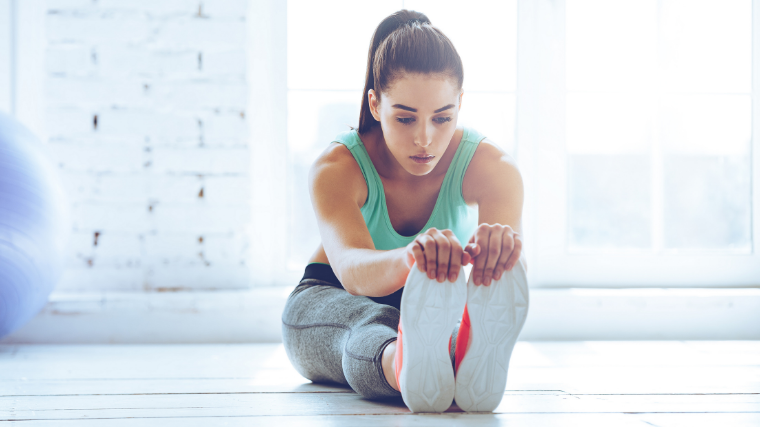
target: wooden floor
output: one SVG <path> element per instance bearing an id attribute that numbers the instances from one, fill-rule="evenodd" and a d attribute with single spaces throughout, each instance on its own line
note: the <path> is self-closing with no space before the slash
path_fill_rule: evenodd
<path id="1" fill-rule="evenodd" d="M 37 426 L 226 426 L 277 425 L 292 426 L 362 425 L 427 426 L 468 425 L 551 426 L 685 426 L 760 427 L 760 341 L 734 341 L 714 342 L 683 341 L 631 342 L 518 342 L 513 355 L 504 400 L 493 414 L 465 414 L 454 406 L 445 414 L 411 414 L 401 401 L 381 403 L 364 400 L 346 388 L 310 384 L 292 369 L 281 344 L 182 345 L 0 345 L 0 425 Z"/>

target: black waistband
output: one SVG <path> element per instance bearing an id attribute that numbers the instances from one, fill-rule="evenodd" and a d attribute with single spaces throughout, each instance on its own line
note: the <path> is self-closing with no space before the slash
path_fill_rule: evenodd
<path id="1" fill-rule="evenodd" d="M 343 287 L 341 283 L 337 277 L 334 273 L 331 266 L 326 264 L 318 263 L 311 263 L 306 266 L 304 274 L 301 280 L 308 279 L 316 279 L 328 282 L 338 287 Z"/>
<path id="2" fill-rule="evenodd" d="M 328 283 L 333 286 L 344 289 L 342 284 L 334 273 L 330 265 L 319 263 L 311 263 L 306 266 L 301 282 L 305 279 L 317 279 Z M 392 306 L 400 310 L 400 302 L 403 291 L 403 287 L 392 294 L 381 297 L 368 297 L 372 300 L 378 303 Z M 298 288 L 294 291 L 294 292 L 298 292 Z"/>

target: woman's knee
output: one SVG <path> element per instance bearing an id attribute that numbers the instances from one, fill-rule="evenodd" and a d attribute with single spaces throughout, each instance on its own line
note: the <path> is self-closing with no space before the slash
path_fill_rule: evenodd
<path id="1" fill-rule="evenodd" d="M 385 326 L 397 331 L 400 318 L 400 311 L 394 307 L 382 304 L 372 303 L 367 306 L 365 311 L 360 315 L 361 317 L 357 325 L 358 328 L 381 325 Z"/>
<path id="2" fill-rule="evenodd" d="M 298 329 L 283 323 L 282 328 L 282 341 L 287 356 L 295 370 L 303 377 L 314 382 L 329 382 L 347 385 L 340 363 L 340 354 L 330 347 L 330 343 L 337 337 L 330 337 L 325 334 L 314 333 L 325 327 Z"/>

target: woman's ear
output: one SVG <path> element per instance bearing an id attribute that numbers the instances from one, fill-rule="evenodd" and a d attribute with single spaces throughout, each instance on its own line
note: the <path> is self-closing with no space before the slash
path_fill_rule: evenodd
<path id="1" fill-rule="evenodd" d="M 463 91 L 464 90 L 460 91 L 459 99 L 459 103 L 458 110 L 461 110 L 462 102 Z"/>
<path id="2" fill-rule="evenodd" d="M 379 107 L 379 100 L 376 93 L 373 89 L 369 89 L 368 94 L 368 99 L 370 111 L 376 121 L 380 122 Z"/>

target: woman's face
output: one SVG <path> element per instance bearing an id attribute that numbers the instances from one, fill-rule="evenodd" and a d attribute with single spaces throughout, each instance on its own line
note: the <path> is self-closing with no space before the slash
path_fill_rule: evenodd
<path id="1" fill-rule="evenodd" d="M 386 145 L 395 158 L 406 171 L 415 176 L 426 175 L 435 168 L 446 150 L 455 132 L 461 101 L 462 91 L 456 87 L 455 80 L 448 76 L 433 74 L 405 74 L 395 81 L 379 100 L 375 91 L 370 88 L 368 97 L 371 111 L 375 119 L 380 122 Z"/>

